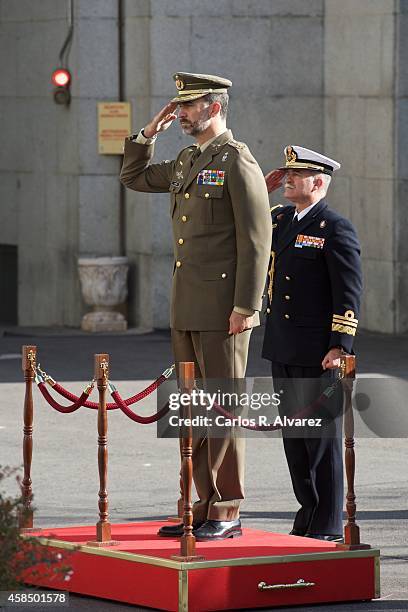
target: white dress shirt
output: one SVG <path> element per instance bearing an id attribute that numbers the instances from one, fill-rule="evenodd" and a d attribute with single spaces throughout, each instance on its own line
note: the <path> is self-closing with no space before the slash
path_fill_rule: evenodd
<path id="1" fill-rule="evenodd" d="M 293 221 L 299 221 L 309 213 L 310 211 L 318 202 L 312 204 L 311 205 L 299 212 L 295 212 L 293 217 Z"/>

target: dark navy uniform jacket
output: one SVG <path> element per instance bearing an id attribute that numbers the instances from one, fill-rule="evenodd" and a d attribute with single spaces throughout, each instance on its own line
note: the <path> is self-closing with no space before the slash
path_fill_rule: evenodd
<path id="1" fill-rule="evenodd" d="M 266 327 L 262 354 L 264 358 L 284 364 L 303 366 L 318 366 L 330 348 L 340 346 L 351 353 L 358 322 L 362 284 L 362 278 L 359 241 L 352 223 L 329 208 L 323 199 L 298 222 L 292 223 L 295 206 L 286 206 L 273 211 L 272 216 L 273 228 L 272 249 L 268 282 L 268 297 Z"/>

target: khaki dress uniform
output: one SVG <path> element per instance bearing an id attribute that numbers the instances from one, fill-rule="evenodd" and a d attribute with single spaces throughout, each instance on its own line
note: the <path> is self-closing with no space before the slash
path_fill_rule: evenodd
<path id="1" fill-rule="evenodd" d="M 271 224 L 266 184 L 259 166 L 246 145 L 235 141 L 231 132 L 227 130 L 211 142 L 201 154 L 195 145 L 184 148 L 175 160 L 152 164 L 154 144 L 144 145 L 127 138 L 125 145 L 121 180 L 128 188 L 143 192 L 170 192 L 170 214 L 172 222 L 175 264 L 173 271 L 170 321 L 175 361 L 195 361 L 197 377 L 223 379 L 244 378 L 251 330 L 235 335 L 229 335 L 229 318 L 234 306 L 255 311 L 255 325 L 259 324 L 259 313 L 268 263 L 271 238 Z M 208 438 L 193 441 L 193 477 L 199 499 L 194 506 L 194 522 L 213 520 L 231 521 L 238 517 L 240 501 L 244 498 L 244 438 L 232 436 L 224 439 Z"/>

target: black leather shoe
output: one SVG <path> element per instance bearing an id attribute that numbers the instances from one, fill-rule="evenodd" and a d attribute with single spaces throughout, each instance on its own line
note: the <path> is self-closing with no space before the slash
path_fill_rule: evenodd
<path id="1" fill-rule="evenodd" d="M 239 519 L 231 521 L 208 520 L 198 529 L 194 533 L 197 541 L 210 541 L 221 540 L 229 538 L 242 536 L 241 521 Z"/>
<path id="2" fill-rule="evenodd" d="M 292 529 L 289 533 L 289 535 L 299 536 L 300 537 L 304 537 L 306 532 L 298 529 Z"/>
<path id="3" fill-rule="evenodd" d="M 157 535 L 164 537 L 171 537 L 175 538 L 180 537 L 184 534 L 184 527 L 183 523 L 173 525 L 165 525 L 161 527 L 157 533 Z M 199 522 L 193 523 L 193 532 L 195 535 L 195 530 L 204 524 L 204 520 Z"/>
<path id="4" fill-rule="evenodd" d="M 306 537 L 319 540 L 324 541 L 339 543 L 343 543 L 343 536 L 340 534 L 331 535 L 319 534 L 306 533 L 305 536 Z"/>

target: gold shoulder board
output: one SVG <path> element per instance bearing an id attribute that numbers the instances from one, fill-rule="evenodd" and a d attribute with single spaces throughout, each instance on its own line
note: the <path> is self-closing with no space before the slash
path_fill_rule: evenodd
<path id="1" fill-rule="evenodd" d="M 246 148 L 246 144 L 244 143 L 233 140 L 232 140 L 227 143 L 229 144 L 238 150 L 242 150 L 242 149 Z"/>
<path id="2" fill-rule="evenodd" d="M 276 204 L 278 205 L 275 205 L 270 208 L 270 211 L 271 213 L 275 210 L 284 206 L 280 204 Z"/>

